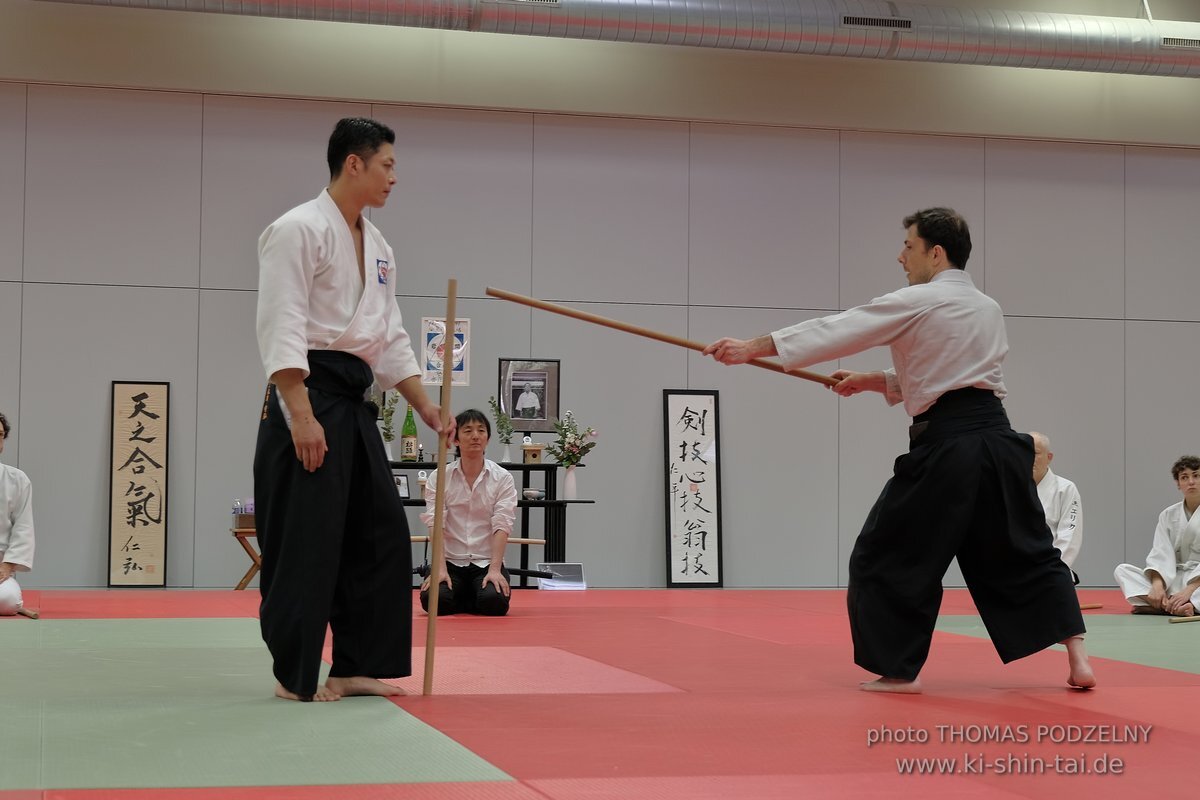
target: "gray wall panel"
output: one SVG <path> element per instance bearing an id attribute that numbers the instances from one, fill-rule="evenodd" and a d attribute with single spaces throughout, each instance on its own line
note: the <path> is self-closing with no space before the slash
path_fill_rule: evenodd
<path id="1" fill-rule="evenodd" d="M 981 290 L 986 286 L 984 207 L 984 139 L 842 132 L 840 160 L 841 189 L 840 200 L 840 308 L 855 306 L 907 284 L 897 258 L 904 240 L 903 218 L 920 209 L 933 206 L 951 206 L 966 217 L 971 227 L 974 251 L 967 266 Z"/>
<path id="2" fill-rule="evenodd" d="M 836 132 L 738 126 L 694 124 L 691 129 L 689 235 L 689 302 L 696 305 L 757 306 L 803 305 L 809 308 L 837 309 L 839 193 L 838 136 Z M 734 279 L 749 272 L 755 277 L 751 280 Z"/>
<path id="3" fill-rule="evenodd" d="M 27 162 L 25 280 L 58 283 L 98 283 L 156 286 L 198 286 L 199 273 L 201 158 L 201 97 L 197 95 L 33 85 L 29 88 Z"/>
<path id="4" fill-rule="evenodd" d="M 539 297 L 604 301 L 683 303 L 687 301 L 688 240 L 688 127 L 685 123 L 632 120 L 539 116 L 534 120 L 533 293 Z"/>
<path id="5" fill-rule="evenodd" d="M 1036 429 L 1050 437 L 1054 456 L 1052 470 L 1077 484 L 1083 505 L 1082 547 L 1074 567 L 1084 585 L 1111 585 L 1113 566 L 1123 558 L 1125 505 L 1125 378 L 1122 370 L 1113 366 L 1121 364 L 1124 348 L 1124 325 L 1123 321 L 1023 318 L 1007 318 L 1010 352 L 1003 368 L 1009 395 L 1004 402 L 1014 429 L 1025 432 Z"/>
<path id="6" fill-rule="evenodd" d="M 1167 506 L 1180 501 L 1182 497 L 1170 473 L 1171 466 L 1181 455 L 1200 455 L 1200 438 L 1195 434 L 1194 399 L 1200 392 L 1200 376 L 1193 367 L 1194 343 L 1200 335 L 1200 324 L 1193 322 L 1141 322 L 1125 322 L 1126 374 L 1126 468 L 1125 561 L 1142 565 L 1150 547 L 1158 514 Z"/>
<path id="7" fill-rule="evenodd" d="M 665 558 L 663 476 L 662 388 L 687 387 L 687 350 L 550 314 L 538 313 L 533 318 L 532 357 L 561 359 L 561 411 L 572 410 L 581 426 L 593 426 L 601 436 L 579 475 L 579 497 L 596 500 L 595 505 L 573 508 L 568 512 L 567 560 L 583 562 L 591 586 L 661 586 L 665 584 Z M 687 330 L 687 309 L 661 306 L 578 304 L 585 310 L 683 337 Z M 536 434 L 537 441 L 549 441 L 554 434 Z"/>
<path id="8" fill-rule="evenodd" d="M 22 279 L 23 232 L 25 211 L 26 119 L 27 86 L 20 84 L 0 84 L 0 242 L 4 243 L 0 250 L 0 280 L 18 280 Z"/>
<path id="9" fill-rule="evenodd" d="M 988 291 L 1010 315 L 1120 318 L 1124 312 L 1124 159 L 1122 147 L 1065 143 L 988 140 L 986 151 L 987 229 Z"/>
<path id="10" fill-rule="evenodd" d="M 245 500 L 253 495 L 252 461 L 266 382 L 255 336 L 255 314 L 257 298 L 256 292 L 204 290 L 200 292 L 199 319 L 197 441 L 196 445 L 195 562 L 195 587 L 233 587 L 251 563 L 229 532 L 233 499 Z"/>
<path id="11" fill-rule="evenodd" d="M 1193 320 L 1197 318 L 1195 299 L 1200 293 L 1200 227 L 1196 224 L 1200 179 L 1200 151 L 1172 149 L 1127 148 L 1125 160 L 1126 259 L 1129 266 L 1125 280 L 1126 314 L 1135 319 Z"/>
<path id="12" fill-rule="evenodd" d="M 530 292 L 532 202 L 533 118 L 529 114 L 383 106 L 373 109 L 380 120 L 395 128 L 397 135 L 397 187 L 385 208 L 372 211 L 372 219 L 388 238 L 396 254 L 399 270 L 398 289 L 401 294 L 445 296 L 447 277 L 458 279 L 460 297 L 481 296 L 489 285 L 525 294 Z"/>
<path id="13" fill-rule="evenodd" d="M 23 285 L 19 283 L 0 283 L 0 340 L 7 344 L 0 349 L 0 401 L 0 411 L 4 412 L 14 427 L 12 438 L 5 441 L 4 452 L 0 459 L 4 463 L 20 467 L 19 456 L 20 430 L 22 426 L 20 402 L 22 345 L 22 305 Z"/>
<path id="14" fill-rule="evenodd" d="M 317 196 L 330 180 L 325 148 L 336 121 L 345 116 L 368 116 L 369 106 L 362 104 L 218 96 L 203 97 L 203 191 L 200 240 L 200 285 L 209 288 L 257 289 L 257 239 L 268 224 L 293 207 Z"/>
<path id="15" fill-rule="evenodd" d="M 837 494 L 837 397 L 819 384 L 749 366 L 728 367 L 693 354 L 689 358 L 689 388 L 720 390 L 723 458 L 722 477 L 724 547 L 728 586 L 830 586 L 836 582 L 838 508 L 832 500 Z M 727 334 L 741 338 L 757 335 L 821 315 L 810 311 L 754 310 L 730 308 L 694 308 L 691 313 L 692 338 L 709 342 Z M 828 373 L 835 368 L 831 364 L 811 366 L 813 372 Z"/>
<path id="16" fill-rule="evenodd" d="M 112 381 L 167 381 L 171 383 L 167 584 L 184 587 L 192 584 L 196 438 L 197 367 L 196 356 L 198 294 L 197 290 L 31 284 L 26 287 L 22 343 L 21 406 L 25 447 L 21 464 L 37 481 L 38 570 L 31 575 L 32 586 L 102 586 L 107 584 Z"/>

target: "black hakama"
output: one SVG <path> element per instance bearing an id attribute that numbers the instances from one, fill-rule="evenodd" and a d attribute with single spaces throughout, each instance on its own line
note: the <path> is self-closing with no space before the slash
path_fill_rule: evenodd
<path id="1" fill-rule="evenodd" d="M 884 677 L 915 680 L 926 660 L 942 597 L 942 577 L 955 557 L 996 650 L 1006 664 L 1085 631 L 1070 572 L 1055 549 L 1032 478 L 1033 446 L 1030 436 L 1013 432 L 1001 402 L 991 390 L 962 389 L 944 393 L 930 409 L 914 418 L 909 452 L 895 459 L 894 472 L 873 507 L 856 542 L 849 565 L 848 606 L 857 665 Z"/>
<path id="2" fill-rule="evenodd" d="M 305 381 L 316 419 L 323 427 L 328 449 L 321 467 L 308 473 L 298 457 L 274 387 L 269 388 L 257 441 L 254 466 L 257 535 L 262 553 L 260 622 L 263 637 L 274 659 L 274 675 L 284 688 L 306 699 L 316 693 L 327 624 L 334 635 L 331 677 L 397 678 L 411 675 L 411 616 L 412 594 L 411 549 L 408 526 L 376 424 L 376 407 L 363 398 L 374 377 L 369 366 L 356 357 L 339 351 L 309 351 L 310 374 Z"/>

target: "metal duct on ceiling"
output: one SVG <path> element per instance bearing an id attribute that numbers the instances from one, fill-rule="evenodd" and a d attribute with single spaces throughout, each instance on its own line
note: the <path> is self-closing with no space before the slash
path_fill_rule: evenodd
<path id="1" fill-rule="evenodd" d="M 1157 21 L 1147 18 L 1125 18 L 1037 12 L 956 8 L 874 0 L 48 0 L 93 5 L 208 12 L 225 14 L 670 45 L 679 45 L 800 54 L 1200 78 L 1200 23 Z"/>

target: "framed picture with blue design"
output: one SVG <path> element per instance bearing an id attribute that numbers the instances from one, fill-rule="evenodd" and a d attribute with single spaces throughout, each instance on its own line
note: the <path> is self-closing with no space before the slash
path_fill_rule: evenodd
<path id="1" fill-rule="evenodd" d="M 447 344 L 451 352 L 452 386 L 469 386 L 470 319 L 456 318 L 454 335 L 448 344 L 446 333 L 446 324 L 444 318 L 423 317 L 421 328 L 422 383 L 426 385 L 441 385 L 443 365 L 447 362 Z"/>

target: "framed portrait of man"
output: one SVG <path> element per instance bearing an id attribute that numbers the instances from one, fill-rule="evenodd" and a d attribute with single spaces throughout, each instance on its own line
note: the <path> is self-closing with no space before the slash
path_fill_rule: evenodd
<path id="1" fill-rule="evenodd" d="M 554 422 L 559 416 L 559 360 L 512 359 L 500 358 L 499 363 L 499 386 L 497 395 L 503 412 L 511 418 L 514 430 L 524 432 L 554 432 Z"/>

